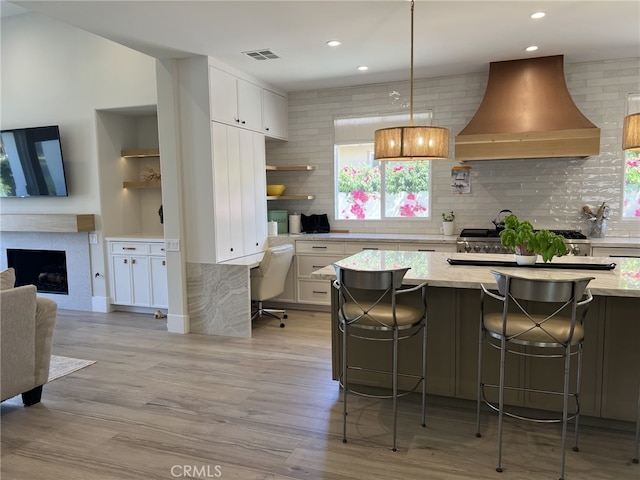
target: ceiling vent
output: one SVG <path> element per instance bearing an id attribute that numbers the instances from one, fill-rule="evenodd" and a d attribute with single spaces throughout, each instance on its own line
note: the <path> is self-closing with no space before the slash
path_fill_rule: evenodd
<path id="1" fill-rule="evenodd" d="M 280 57 L 268 49 L 263 49 L 259 50 L 241 52 L 254 59 L 259 61 L 266 60 L 276 59 L 280 58 Z"/>
<path id="2" fill-rule="evenodd" d="M 582 157 L 600 154 L 600 130 L 582 114 L 575 104 L 567 88 L 564 73 L 562 55 L 491 63 L 486 91 L 478 110 L 468 124 L 455 139 L 455 158 L 460 161 L 502 159 Z"/>

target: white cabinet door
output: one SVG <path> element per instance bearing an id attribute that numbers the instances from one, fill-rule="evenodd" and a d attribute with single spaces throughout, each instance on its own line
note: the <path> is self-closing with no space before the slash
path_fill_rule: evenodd
<path id="1" fill-rule="evenodd" d="M 238 104 L 239 126 L 255 131 L 262 132 L 263 125 L 262 116 L 262 93 L 263 89 L 257 85 L 251 83 L 241 79 L 237 79 Z"/>
<path id="2" fill-rule="evenodd" d="M 220 262 L 263 251 L 267 243 L 266 181 L 264 136 L 258 133 L 212 122 L 213 155 L 214 209 L 216 261 Z"/>
<path id="3" fill-rule="evenodd" d="M 262 88 L 256 85 L 212 66 L 209 70 L 210 100 L 211 120 L 256 131 L 262 132 Z"/>
<path id="4" fill-rule="evenodd" d="M 264 251 L 267 240 L 266 174 L 265 167 L 265 151 L 263 135 L 255 132 L 240 130 L 239 134 L 240 148 L 240 164 L 242 171 L 242 217 L 244 237 L 244 254 L 248 255 Z"/>
<path id="5" fill-rule="evenodd" d="M 229 164 L 227 160 L 228 156 L 227 133 L 227 126 L 214 122 L 212 124 L 213 177 L 214 193 L 214 207 L 211 213 L 212 218 L 209 220 L 214 222 L 216 258 L 217 263 L 234 258 L 233 254 L 231 236 L 231 196 L 229 182 Z"/>
<path id="6" fill-rule="evenodd" d="M 149 258 L 148 256 L 131 256 L 130 259 L 131 270 L 132 300 L 132 304 L 136 306 L 151 306 L 150 285 Z"/>
<path id="7" fill-rule="evenodd" d="M 264 132 L 266 136 L 275 138 L 284 139 L 288 139 L 288 123 L 287 98 L 283 96 L 265 89 L 263 92 L 263 116 Z"/>
<path id="8" fill-rule="evenodd" d="M 128 305 L 132 304 L 132 289 L 131 280 L 130 257 L 127 255 L 111 255 L 111 275 L 112 303 L 117 304 Z"/>
<path id="9" fill-rule="evenodd" d="M 236 77 L 224 71 L 211 67 L 209 70 L 210 92 L 210 100 L 211 120 L 233 125 L 238 125 L 239 121 L 237 105 L 237 95 L 238 97 Z"/>
<path id="10" fill-rule="evenodd" d="M 151 256 L 150 261 L 151 298 L 151 306 L 162 308 L 168 308 L 167 270 L 165 257 L 159 257 Z"/>

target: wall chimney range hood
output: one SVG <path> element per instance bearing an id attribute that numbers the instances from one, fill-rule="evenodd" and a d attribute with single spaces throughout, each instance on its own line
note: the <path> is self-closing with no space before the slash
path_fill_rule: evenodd
<path id="1" fill-rule="evenodd" d="M 572 99 L 565 82 L 562 55 L 491 63 L 486 91 L 478 110 L 465 128 L 455 138 L 455 159 L 460 161 L 504 159 L 575 157 L 583 157 L 600 154 L 600 130 L 579 111 Z"/>

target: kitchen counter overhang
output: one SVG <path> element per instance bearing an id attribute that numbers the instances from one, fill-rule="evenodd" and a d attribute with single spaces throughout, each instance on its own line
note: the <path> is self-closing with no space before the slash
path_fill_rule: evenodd
<path id="1" fill-rule="evenodd" d="M 594 280 L 590 281 L 589 288 L 593 295 L 623 297 L 640 297 L 640 258 L 568 257 L 554 258 L 551 262 L 574 263 L 582 267 L 589 264 L 598 265 L 615 263 L 616 267 L 612 270 L 562 269 L 552 268 L 496 267 L 457 265 L 449 265 L 447 258 L 466 260 L 476 258 L 483 261 L 493 260 L 500 261 L 513 261 L 513 254 L 485 254 L 395 251 L 372 250 L 361 252 L 335 263 L 339 266 L 356 269 L 370 270 L 412 267 L 405 276 L 404 283 L 415 284 L 426 281 L 429 286 L 474 289 L 479 289 L 481 284 L 489 286 L 496 286 L 495 280 L 490 270 L 498 270 L 509 274 L 524 275 L 542 279 L 593 276 Z M 312 273 L 312 278 L 332 280 L 336 278 L 334 266 L 328 266 Z"/>

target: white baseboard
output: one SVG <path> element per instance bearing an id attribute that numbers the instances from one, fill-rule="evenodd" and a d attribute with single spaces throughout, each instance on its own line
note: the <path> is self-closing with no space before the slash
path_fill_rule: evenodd
<path id="1" fill-rule="evenodd" d="M 108 313 L 112 311 L 111 305 L 108 297 L 98 296 L 92 296 L 91 300 L 92 302 L 92 312 Z"/>
<path id="2" fill-rule="evenodd" d="M 186 334 L 190 332 L 190 323 L 188 315 L 167 314 L 167 331 L 171 333 L 179 333 Z"/>

